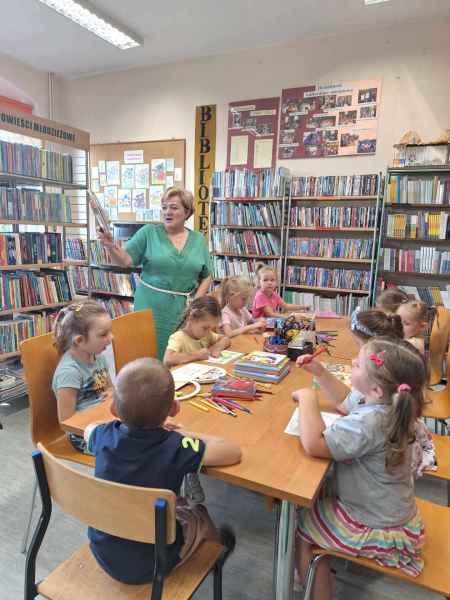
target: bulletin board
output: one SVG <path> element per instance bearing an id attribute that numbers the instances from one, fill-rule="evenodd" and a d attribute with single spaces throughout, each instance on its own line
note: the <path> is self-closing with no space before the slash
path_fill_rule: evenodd
<path id="1" fill-rule="evenodd" d="M 113 222 L 139 222 L 158 221 L 161 196 L 168 187 L 176 186 L 185 188 L 186 143 L 185 138 L 164 140 L 98 144 L 91 145 L 90 156 L 90 188 L 94 191 Z"/>

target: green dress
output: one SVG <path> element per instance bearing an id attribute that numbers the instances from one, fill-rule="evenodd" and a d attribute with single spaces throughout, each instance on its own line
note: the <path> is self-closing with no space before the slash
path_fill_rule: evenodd
<path id="1" fill-rule="evenodd" d="M 196 289 L 201 281 L 210 275 L 211 269 L 209 252 L 203 235 L 198 232 L 190 230 L 185 245 L 179 252 L 168 238 L 164 225 L 160 224 L 148 224 L 139 229 L 136 233 L 127 243 L 125 247 L 135 266 L 142 265 L 142 281 L 159 288 L 170 291 L 190 292 Z M 152 309 L 155 322 L 158 348 L 158 358 L 162 360 L 167 344 L 168 338 L 177 328 L 186 306 L 186 297 L 169 294 L 153 290 L 140 283 L 137 287 L 134 300 L 134 310 Z"/>

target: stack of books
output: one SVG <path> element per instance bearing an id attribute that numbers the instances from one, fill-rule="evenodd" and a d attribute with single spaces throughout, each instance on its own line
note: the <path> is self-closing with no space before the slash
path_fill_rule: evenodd
<path id="1" fill-rule="evenodd" d="M 260 381 L 265 381 L 275 383 L 279 383 L 289 372 L 289 359 L 284 355 L 274 353 L 270 353 L 262 351 L 254 351 L 244 356 L 245 357 L 235 363 L 233 374 L 239 377 L 248 377 Z"/>

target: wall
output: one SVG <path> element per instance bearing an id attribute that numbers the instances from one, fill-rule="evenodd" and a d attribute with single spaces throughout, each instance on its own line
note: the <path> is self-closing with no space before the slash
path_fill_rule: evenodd
<path id="1" fill-rule="evenodd" d="M 218 105 L 216 167 L 224 168 L 226 156 L 227 103 L 231 101 L 279 95 L 284 87 L 382 77 L 383 83 L 378 136 L 379 142 L 376 156 L 368 157 L 314 159 L 282 162 L 295 174 L 341 174 L 384 170 L 392 156 L 392 146 L 407 129 L 415 129 L 426 139 L 434 138 L 450 125 L 450 19 L 375 33 L 351 34 L 324 39 L 315 39 L 275 48 L 267 48 L 147 69 L 131 70 L 61 83 L 63 116 L 65 121 L 90 132 L 95 143 L 182 137 L 187 138 L 187 186 L 192 188 L 195 105 L 214 103 Z"/>

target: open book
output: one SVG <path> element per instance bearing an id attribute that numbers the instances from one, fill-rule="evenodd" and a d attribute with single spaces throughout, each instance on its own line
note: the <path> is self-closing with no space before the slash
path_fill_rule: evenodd
<path id="1" fill-rule="evenodd" d="M 102 232 L 106 233 L 110 231 L 110 225 L 109 216 L 101 205 L 95 193 L 91 191 L 88 191 L 88 197 L 90 206 L 94 214 L 97 225 Z"/>

